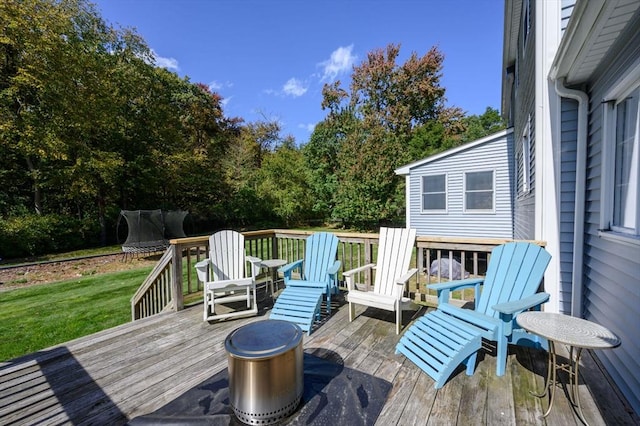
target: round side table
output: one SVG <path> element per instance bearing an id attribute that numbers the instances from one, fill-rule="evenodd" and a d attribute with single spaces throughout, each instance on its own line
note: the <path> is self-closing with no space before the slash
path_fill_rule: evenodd
<path id="1" fill-rule="evenodd" d="M 547 416 L 552 409 L 557 381 L 557 370 L 566 371 L 569 376 L 569 388 L 567 394 L 579 418 L 584 424 L 588 425 L 583 414 L 578 391 L 579 365 L 582 349 L 611 349 L 620 345 L 620 339 L 607 328 L 587 320 L 562 314 L 533 311 L 520 313 L 516 318 L 517 323 L 526 330 L 543 337 L 549 341 L 549 351 L 548 368 L 546 384 L 542 393 L 531 393 L 538 397 L 545 397 L 551 388 L 549 407 L 542 417 Z M 555 348 L 555 343 L 569 345 L 569 360 L 567 364 L 559 364 Z"/>

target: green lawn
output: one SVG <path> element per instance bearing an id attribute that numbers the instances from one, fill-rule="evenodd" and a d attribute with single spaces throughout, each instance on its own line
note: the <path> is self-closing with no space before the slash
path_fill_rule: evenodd
<path id="1" fill-rule="evenodd" d="M 131 320 L 130 298 L 151 271 L 151 266 L 145 268 L 87 277 L 55 283 L 0 292 L 0 361 L 4 361 L 118 325 Z"/>
<path id="2" fill-rule="evenodd" d="M 18 265 L 59 260 L 66 260 L 78 257 L 92 256 L 96 255 L 117 254 L 122 253 L 121 246 L 111 246 L 94 248 L 78 250 L 70 252 L 58 253 L 25 258 L 9 259 L 5 259 L 0 263 L 4 266 L 9 265 Z"/>

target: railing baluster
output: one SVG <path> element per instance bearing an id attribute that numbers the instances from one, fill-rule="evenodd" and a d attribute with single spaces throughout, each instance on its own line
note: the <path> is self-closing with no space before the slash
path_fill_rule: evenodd
<path id="1" fill-rule="evenodd" d="M 194 265 L 208 254 L 208 235 L 171 240 L 171 244 L 151 273 L 145 280 L 131 300 L 132 320 L 138 319 L 161 312 L 169 306 L 175 310 L 183 309 L 185 295 L 197 294 L 202 291 L 202 284 L 196 279 L 197 285 L 192 284 L 195 275 Z M 461 269 L 463 274 L 471 260 L 474 277 L 484 273 L 490 252 L 494 247 L 505 242 L 506 240 L 451 238 L 419 236 L 416 241 L 415 264 L 419 271 L 413 288 L 413 281 L 408 289 L 409 296 L 420 302 L 427 302 L 433 299 L 434 293 L 426 287 L 434 282 L 441 282 L 444 274 L 439 267 L 433 277 L 430 273 L 431 265 L 436 260 L 439 265 L 445 257 L 449 260 L 449 278 L 454 277 L 453 264 L 459 252 Z M 308 231 L 284 230 L 264 230 L 245 232 L 249 253 L 262 259 L 273 258 L 281 258 L 290 262 L 304 257 L 307 236 L 313 233 Z M 378 241 L 377 235 L 356 233 L 335 232 L 339 239 L 341 249 L 337 257 L 342 261 L 341 271 L 343 271 L 374 262 Z M 368 286 L 373 283 L 373 276 L 370 271 L 357 277 L 358 281 Z M 184 274 L 182 267 L 186 256 L 186 270 Z M 187 280 L 183 288 L 183 279 Z M 419 277 L 424 272 L 426 277 Z M 424 280 L 424 291 L 421 285 Z M 470 259 L 466 258 L 471 253 Z"/>

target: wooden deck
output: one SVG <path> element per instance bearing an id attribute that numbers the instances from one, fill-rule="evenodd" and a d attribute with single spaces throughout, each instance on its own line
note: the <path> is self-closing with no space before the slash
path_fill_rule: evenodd
<path id="1" fill-rule="evenodd" d="M 258 317 L 211 324 L 202 321 L 201 305 L 176 313 L 163 314 L 127 324 L 8 362 L 0 364 L 0 424 L 36 424 L 113 425 L 124 424 L 133 417 L 152 412 L 227 366 L 224 339 L 230 331 L 246 323 L 268 318 L 268 309 L 263 307 Z M 303 341 L 306 352 L 340 361 L 347 366 L 386 379 L 394 386 L 376 423 L 381 425 L 436 424 L 454 425 L 487 424 L 525 424 L 580 425 L 561 388 L 557 390 L 554 408 L 546 420 L 540 418 L 549 401 L 530 396 L 529 390 L 543 388 L 546 371 L 546 352 L 511 347 L 506 374 L 502 377 L 495 377 L 495 359 L 490 353 L 480 354 L 476 373 L 470 377 L 460 370 L 441 390 L 434 390 L 432 380 L 403 356 L 393 354 L 398 337 L 395 333 L 393 314 L 371 309 L 359 309 L 360 316 L 349 324 L 347 308 L 339 302 L 331 315 Z M 620 424 L 637 424 L 637 420 L 589 353 L 583 355 L 581 394 L 585 415 L 591 425 Z M 346 419 L 345 424 L 358 424 L 358 419 Z M 410 319 L 412 313 L 406 312 L 405 325 Z"/>

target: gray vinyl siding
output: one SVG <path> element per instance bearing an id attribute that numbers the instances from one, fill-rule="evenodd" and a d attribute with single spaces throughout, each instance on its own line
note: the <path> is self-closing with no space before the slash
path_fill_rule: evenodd
<path id="1" fill-rule="evenodd" d="M 517 55 L 516 78 L 518 84 L 514 91 L 514 99 L 512 104 L 514 121 L 514 135 L 516 142 L 514 147 L 515 153 L 515 158 L 520 158 L 522 147 L 520 140 L 530 118 L 530 146 L 535 147 L 536 134 L 535 125 L 535 31 L 532 30 L 528 35 L 526 43 L 522 49 L 523 43 L 519 42 L 520 48 Z M 514 203 L 514 239 L 535 239 L 535 152 L 533 148 L 530 154 L 530 191 L 525 194 L 517 194 Z M 531 1 L 530 5 L 531 9 L 530 13 L 531 29 L 535 28 L 535 13 L 536 1 Z"/>
<path id="2" fill-rule="evenodd" d="M 619 40 L 603 62 L 604 66 L 598 70 L 589 85 L 590 102 L 585 214 L 584 277 L 584 317 L 607 327 L 619 336 L 622 342 L 621 346 L 613 350 L 594 351 L 635 410 L 640 413 L 640 246 L 629 245 L 599 237 L 601 209 L 600 201 L 602 193 L 607 188 L 601 188 L 602 157 L 603 145 L 613 143 L 603 132 L 603 107 L 600 102 L 610 88 L 629 66 L 640 57 L 640 19 L 632 23 L 632 36 Z"/>
<path id="3" fill-rule="evenodd" d="M 435 160 L 412 168 L 409 173 L 410 195 L 409 203 L 411 227 L 417 230 L 418 235 L 488 238 L 513 238 L 512 205 L 513 145 L 512 134 L 510 133 L 503 137 Z M 494 170 L 494 183 L 495 211 L 491 213 L 476 213 L 464 212 L 464 180 L 465 172 L 489 171 Z M 447 213 L 427 213 L 422 211 L 422 176 L 447 174 Z"/>
<path id="4" fill-rule="evenodd" d="M 576 165 L 577 131 L 578 116 L 577 112 L 578 104 L 575 100 L 563 99 L 561 105 L 561 143 L 559 155 L 560 161 L 560 197 L 559 256 L 559 311 L 566 314 L 571 314 L 572 283 L 573 279 L 573 253 L 575 211 Z"/>

